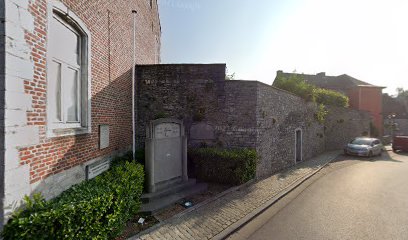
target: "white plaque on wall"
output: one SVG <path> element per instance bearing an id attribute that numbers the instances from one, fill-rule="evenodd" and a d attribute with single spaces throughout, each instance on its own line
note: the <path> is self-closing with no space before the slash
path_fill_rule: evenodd
<path id="1" fill-rule="evenodd" d="M 99 125 L 100 135 L 100 149 L 103 149 L 109 147 L 109 125 Z"/>

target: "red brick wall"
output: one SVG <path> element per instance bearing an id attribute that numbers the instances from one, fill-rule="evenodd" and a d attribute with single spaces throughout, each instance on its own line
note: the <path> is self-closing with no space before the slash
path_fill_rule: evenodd
<path id="1" fill-rule="evenodd" d="M 382 88 L 374 87 L 367 87 L 361 86 L 348 90 L 348 94 L 350 101 L 350 107 L 361 110 L 370 112 L 373 118 L 373 122 L 375 126 L 380 131 L 380 137 L 383 133 L 383 128 L 382 105 Z"/>
<path id="2" fill-rule="evenodd" d="M 156 43 L 156 35 L 160 41 L 160 26 L 156 1 L 153 1 L 153 8 L 150 8 L 149 1 L 131 0 L 119 0 L 115 1 L 107 0 L 63 0 L 62 2 L 83 21 L 91 33 L 91 62 L 92 66 L 91 73 L 92 83 L 91 94 L 91 104 L 92 108 L 91 117 L 92 134 L 52 138 L 46 138 L 46 119 L 47 79 L 46 72 L 47 58 L 47 16 L 49 4 L 47 0 L 37 0 L 30 3 L 29 11 L 34 17 L 35 28 L 33 33 L 26 32 L 25 40 L 31 47 L 31 54 L 34 65 L 34 75 L 32 79 L 24 82 L 25 93 L 32 96 L 32 110 L 26 112 L 28 125 L 36 125 L 40 127 L 40 144 L 28 147 L 21 147 L 19 151 L 21 164 L 30 164 L 30 183 L 34 183 L 51 175 L 98 157 L 110 154 L 114 151 L 128 149 L 131 144 L 132 125 L 131 112 L 131 84 L 133 20 L 131 10 L 137 10 L 137 64 L 149 64 L 156 63 L 156 47 L 161 45 Z M 99 124 L 110 124 L 110 142 L 108 148 L 99 151 Z"/>
<path id="3" fill-rule="evenodd" d="M 360 87 L 360 107 L 359 109 L 368 111 L 372 114 L 373 118 L 373 122 L 374 124 L 380 132 L 380 136 L 382 135 L 383 131 L 383 127 L 382 106 L 382 90 L 381 88 L 371 87 Z"/>

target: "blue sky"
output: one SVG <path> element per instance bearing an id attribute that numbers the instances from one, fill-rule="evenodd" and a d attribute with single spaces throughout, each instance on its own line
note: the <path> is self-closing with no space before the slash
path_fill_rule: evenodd
<path id="1" fill-rule="evenodd" d="M 373 84 L 388 87 L 384 92 L 394 93 L 396 87 L 408 88 L 407 74 L 408 66 L 408 0 L 389 0 L 385 1 L 369 0 L 212 0 L 159 0 L 162 29 L 162 63 L 226 63 L 230 74 L 236 72 L 236 79 L 257 80 L 271 84 L 278 70 L 311 74 L 325 71 L 327 75 L 339 75 L 344 73 Z"/>

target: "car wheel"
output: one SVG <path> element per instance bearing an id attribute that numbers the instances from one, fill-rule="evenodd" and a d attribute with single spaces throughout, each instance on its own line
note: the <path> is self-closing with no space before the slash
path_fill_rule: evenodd
<path id="1" fill-rule="evenodd" d="M 373 152 L 371 151 L 370 150 L 368 156 L 369 158 L 373 157 Z"/>
<path id="2" fill-rule="evenodd" d="M 346 155 L 348 155 L 347 150 L 344 150 L 344 155 L 348 156 Z"/>

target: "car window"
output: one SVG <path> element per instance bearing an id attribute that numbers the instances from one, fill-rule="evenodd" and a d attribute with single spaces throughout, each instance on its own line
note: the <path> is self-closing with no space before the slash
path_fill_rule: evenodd
<path id="1" fill-rule="evenodd" d="M 380 142 L 381 141 L 377 140 L 375 141 L 374 142 L 375 146 L 376 145 L 380 144 Z"/>
<path id="2" fill-rule="evenodd" d="M 368 139 L 364 139 L 359 138 L 355 139 L 351 142 L 351 144 L 360 145 L 371 145 L 372 141 L 373 140 Z"/>

